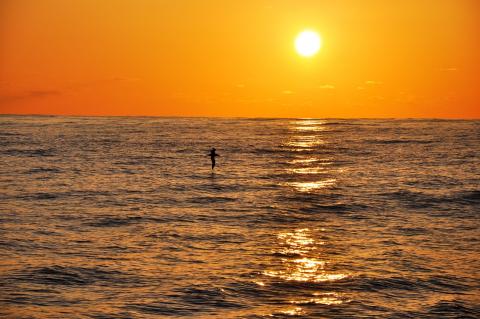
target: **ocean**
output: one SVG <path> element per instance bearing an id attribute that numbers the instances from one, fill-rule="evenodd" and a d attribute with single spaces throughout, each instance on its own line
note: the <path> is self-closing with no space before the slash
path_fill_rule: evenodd
<path id="1" fill-rule="evenodd" d="M 363 318 L 480 318 L 480 121 L 461 120 L 285 119 L 19 116 L 2 115 L 0 121 L 0 317 L 5 318 Z M 208 152 L 213 146 L 218 150 L 217 166 L 212 173 Z"/>

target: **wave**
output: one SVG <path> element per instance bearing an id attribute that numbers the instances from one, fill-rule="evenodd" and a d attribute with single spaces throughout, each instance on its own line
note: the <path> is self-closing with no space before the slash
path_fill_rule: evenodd
<path id="1" fill-rule="evenodd" d="M 375 144 L 381 144 L 379 145 L 386 144 L 429 144 L 437 142 L 439 141 L 434 140 L 422 140 L 402 139 L 388 139 L 384 140 L 374 139 L 369 139 L 371 140 L 367 140 L 363 141 L 366 143 Z"/>
<path id="2" fill-rule="evenodd" d="M 181 293 L 177 296 L 181 298 L 180 299 L 189 304 L 201 305 L 203 307 L 207 306 L 226 308 L 243 308 L 244 305 L 229 300 L 229 295 L 226 290 L 221 288 L 204 285 L 198 285 L 182 288 L 174 289 L 174 291 Z"/>
<path id="3" fill-rule="evenodd" d="M 33 168 L 26 171 L 24 172 L 27 174 L 32 174 L 49 173 L 59 173 L 63 172 L 59 169 L 57 168 L 45 168 L 39 167 L 41 168 Z"/>
<path id="4" fill-rule="evenodd" d="M 440 301 L 425 311 L 433 317 L 430 318 L 463 318 L 467 319 L 470 318 L 472 319 L 480 317 L 480 306 L 478 305 L 469 306 L 463 302 L 456 300 L 450 301 Z"/>
<path id="5" fill-rule="evenodd" d="M 323 125 L 328 126 L 363 126 L 366 124 L 364 123 L 356 123 L 348 121 L 328 121 L 328 120 L 324 123 L 322 123 L 322 127 Z"/>
<path id="6" fill-rule="evenodd" d="M 25 157 L 50 157 L 55 155 L 55 150 L 51 148 L 48 148 L 44 149 L 35 149 L 31 150 L 19 149 L 9 149 L 4 151 L 3 154 L 8 155 L 6 156 Z"/>
<path id="7" fill-rule="evenodd" d="M 318 212 L 327 213 L 341 213 L 354 212 L 365 211 L 369 209 L 369 207 L 365 205 L 357 204 L 344 204 L 338 203 L 340 204 L 313 204 L 307 207 L 303 207 L 299 209 L 300 212 L 307 213 L 320 213 Z"/>
<path id="8" fill-rule="evenodd" d="M 237 296 L 222 288 L 206 285 L 193 285 L 185 287 L 176 288 L 167 296 L 160 297 L 162 300 L 156 302 L 134 303 L 127 305 L 126 309 L 142 313 L 167 316 L 183 316 L 192 317 L 202 312 L 209 313 L 213 311 L 232 309 L 242 309 L 246 307 L 243 303 L 237 301 Z"/>
<path id="9" fill-rule="evenodd" d="M 443 292 L 447 293 L 453 290 L 459 292 L 468 292 L 472 287 L 468 286 L 463 283 L 461 278 L 450 276 L 438 276 L 416 277 L 413 276 L 409 277 L 371 277 L 363 275 L 355 277 L 350 284 L 352 285 L 351 289 L 360 291 L 379 292 L 386 290 L 405 291 L 411 291 L 419 293 L 423 291 L 432 292 Z"/>
<path id="10" fill-rule="evenodd" d="M 448 209 L 448 206 L 441 206 L 442 204 L 459 205 L 476 205 L 480 204 L 480 191 L 476 190 L 472 191 L 464 191 L 441 195 L 436 195 L 419 191 L 399 190 L 398 191 L 380 194 L 382 196 L 383 196 L 400 201 L 407 207 L 420 209 L 425 208 L 436 207 Z"/>
<path id="11" fill-rule="evenodd" d="M 58 198 L 59 196 L 59 194 L 55 193 L 39 192 L 38 193 L 27 195 L 22 195 L 18 197 L 25 200 L 54 200 Z"/>
<path id="12" fill-rule="evenodd" d="M 119 281 L 119 279 L 125 280 L 127 276 L 122 272 L 101 267 L 93 267 L 89 268 L 85 267 L 77 267 L 55 265 L 51 266 L 29 269 L 25 269 L 24 272 L 18 273 L 11 276 L 14 279 L 20 281 L 25 281 L 31 283 L 54 285 L 66 285 L 70 286 L 89 285 L 103 283 L 112 284 Z"/>
<path id="13" fill-rule="evenodd" d="M 199 204 L 220 203 L 233 202 L 237 200 L 238 199 L 230 197 L 222 196 L 200 196 L 198 197 L 193 197 L 187 200 L 189 201 L 187 202 Z"/>
<path id="14" fill-rule="evenodd" d="M 89 221 L 84 223 L 84 225 L 94 227 L 117 227 L 126 226 L 134 223 L 138 223 L 143 221 L 143 217 L 139 216 L 132 216 L 130 217 L 107 217 L 99 218 L 94 221 Z"/>
<path id="15" fill-rule="evenodd" d="M 152 314 L 158 316 L 180 316 L 191 317 L 195 315 L 201 309 L 197 307 L 189 307 L 185 305 L 173 303 L 174 302 L 158 302 L 156 303 L 153 302 L 149 303 L 131 303 L 126 305 L 124 309 L 130 310 L 136 312 L 147 314 Z M 129 315 L 128 318 L 132 318 Z"/>
<path id="16" fill-rule="evenodd" d="M 24 136 L 24 135 L 19 133 L 5 132 L 0 132 L 0 137 L 4 137 L 19 136 Z"/>
<path id="17" fill-rule="evenodd" d="M 146 235 L 147 237 L 165 240 L 173 240 L 177 242 L 195 243 L 196 242 L 206 242 L 228 244 L 238 244 L 246 242 L 247 238 L 243 234 L 233 233 L 217 233 L 219 232 L 211 233 L 185 233 L 174 231 L 166 231 L 159 233 L 153 233 Z"/>
<path id="18" fill-rule="evenodd" d="M 453 198 L 467 204 L 473 204 L 477 205 L 480 204 L 480 190 L 474 190 L 472 191 L 468 191 L 460 192 L 456 193 L 454 197 Z"/>

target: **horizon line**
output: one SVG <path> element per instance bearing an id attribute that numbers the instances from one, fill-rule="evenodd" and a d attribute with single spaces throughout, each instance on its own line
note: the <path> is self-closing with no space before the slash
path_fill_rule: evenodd
<path id="1" fill-rule="evenodd" d="M 282 117 L 260 116 L 219 116 L 213 115 L 209 116 L 205 115 L 99 115 L 77 114 L 41 114 L 33 113 L 29 114 L 17 113 L 0 113 L 0 117 L 11 116 L 26 117 L 30 116 L 47 117 L 96 117 L 101 118 L 112 117 L 131 118 L 135 117 L 140 118 L 207 118 L 230 119 L 303 119 L 326 120 L 332 119 L 339 120 L 355 119 L 370 120 L 442 120 L 480 120 L 480 117 L 471 118 L 453 117 Z"/>

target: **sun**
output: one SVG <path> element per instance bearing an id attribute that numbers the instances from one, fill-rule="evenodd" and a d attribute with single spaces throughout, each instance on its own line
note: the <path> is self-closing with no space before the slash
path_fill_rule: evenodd
<path id="1" fill-rule="evenodd" d="M 317 53 L 320 49 L 322 44 L 322 40 L 317 32 L 310 30 L 305 30 L 298 34 L 295 40 L 295 48 L 298 54 L 304 57 L 311 57 Z"/>

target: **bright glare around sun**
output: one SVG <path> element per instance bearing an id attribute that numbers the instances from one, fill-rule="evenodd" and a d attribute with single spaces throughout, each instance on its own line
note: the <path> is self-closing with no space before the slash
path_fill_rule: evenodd
<path id="1" fill-rule="evenodd" d="M 321 48 L 322 42 L 319 34 L 314 31 L 309 30 L 305 30 L 298 34 L 295 40 L 295 48 L 298 54 L 305 57 L 310 57 L 316 54 L 319 50 Z"/>

